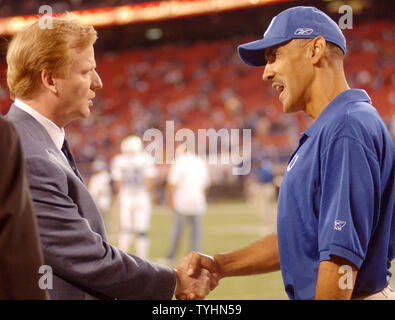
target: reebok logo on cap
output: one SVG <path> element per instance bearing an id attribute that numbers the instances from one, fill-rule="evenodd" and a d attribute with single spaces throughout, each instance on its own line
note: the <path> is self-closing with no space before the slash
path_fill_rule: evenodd
<path id="1" fill-rule="evenodd" d="M 309 35 L 313 33 L 315 31 L 311 28 L 298 28 L 294 33 L 294 35 Z"/>

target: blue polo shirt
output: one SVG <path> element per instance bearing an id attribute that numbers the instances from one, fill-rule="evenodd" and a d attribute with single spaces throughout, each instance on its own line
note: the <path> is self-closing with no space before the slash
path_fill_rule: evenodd
<path id="1" fill-rule="evenodd" d="M 280 189 L 278 211 L 278 239 L 281 269 L 286 291 L 290 299 L 314 299 L 317 275 L 320 261 L 329 260 L 332 254 L 345 258 L 359 269 L 354 292 L 371 292 L 380 290 L 388 285 L 391 275 L 389 270 L 391 262 L 395 256 L 395 226 L 394 205 L 395 201 L 394 172 L 395 147 L 389 133 L 365 91 L 352 89 L 344 91 L 331 101 L 316 120 L 301 136 L 299 145 L 288 164 Z"/>

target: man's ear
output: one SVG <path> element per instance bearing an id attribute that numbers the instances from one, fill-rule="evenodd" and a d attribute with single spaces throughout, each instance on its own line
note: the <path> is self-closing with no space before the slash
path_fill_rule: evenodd
<path id="1" fill-rule="evenodd" d="M 53 75 L 53 72 L 49 71 L 44 69 L 44 70 L 41 71 L 41 77 L 42 85 L 47 89 L 51 91 L 52 93 L 57 94 L 58 92 L 58 90 L 56 86 L 56 80 Z"/>
<path id="2" fill-rule="evenodd" d="M 317 36 L 319 37 L 314 38 L 310 45 L 310 51 L 311 53 L 310 58 L 313 64 L 317 64 L 322 58 L 324 55 L 326 48 L 326 40 L 321 36 Z"/>

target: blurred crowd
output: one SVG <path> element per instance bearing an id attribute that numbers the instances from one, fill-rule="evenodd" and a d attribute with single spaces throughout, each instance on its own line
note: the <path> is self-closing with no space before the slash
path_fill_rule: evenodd
<path id="1" fill-rule="evenodd" d="M 50 1 L 46 0 L 23 0 L 19 1 L 11 0 L 0 0 L 0 17 L 16 16 L 23 15 L 33 15 L 38 14 L 38 8 L 43 5 L 50 5 L 54 13 L 59 12 L 88 9 L 118 6 L 137 3 L 149 2 L 151 0 L 54 0 Z"/>
<path id="2" fill-rule="evenodd" d="M 84 175 L 89 176 L 90 165 L 95 158 L 100 157 L 108 162 L 119 150 L 120 141 L 131 133 L 141 137 L 147 129 L 156 128 L 163 133 L 163 145 L 166 146 L 165 120 L 175 121 L 175 131 L 181 128 L 189 128 L 195 132 L 199 129 L 238 129 L 247 128 L 252 130 L 252 149 L 251 158 L 253 175 L 260 167 L 264 160 L 271 160 L 274 172 L 282 170 L 281 164 L 286 163 L 298 142 L 299 136 L 312 122 L 304 113 L 284 114 L 276 93 L 269 84 L 262 81 L 263 69 L 249 67 L 243 64 L 237 54 L 237 45 L 252 40 L 252 37 L 208 42 L 187 43 L 183 45 L 165 46 L 120 52 L 109 51 L 96 57 L 98 70 L 105 87 L 96 96 L 90 118 L 73 123 L 66 129 L 69 142 Z M 395 141 L 395 92 L 394 57 L 395 35 L 393 25 L 387 21 L 378 21 L 359 25 L 345 32 L 348 42 L 348 51 L 345 64 L 346 73 L 350 87 L 366 89 L 375 106 L 388 126 Z M 232 165 L 212 165 L 212 184 L 236 183 L 240 178 L 231 174 Z M 4 78 L 0 85 L 1 112 L 6 113 L 10 104 Z M 168 169 L 164 164 L 160 169 L 164 180 Z M 3 73 L 5 67 L 4 63 L 1 68 Z"/>

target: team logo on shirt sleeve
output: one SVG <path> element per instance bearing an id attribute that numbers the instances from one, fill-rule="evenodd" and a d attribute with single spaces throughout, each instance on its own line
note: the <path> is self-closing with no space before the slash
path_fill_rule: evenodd
<path id="1" fill-rule="evenodd" d="M 346 224 L 346 221 L 336 220 L 334 222 L 334 230 L 341 231 Z"/>

